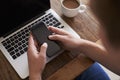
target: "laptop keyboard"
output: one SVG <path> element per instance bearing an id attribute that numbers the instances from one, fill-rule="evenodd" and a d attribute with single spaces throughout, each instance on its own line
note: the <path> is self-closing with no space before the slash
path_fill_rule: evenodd
<path id="1" fill-rule="evenodd" d="M 63 28 L 65 26 L 61 25 L 61 23 L 50 13 L 46 15 L 41 18 L 34 23 L 33 23 L 30 25 L 21 30 L 15 34 L 8 38 L 2 42 L 3 45 L 7 50 L 13 59 L 15 59 L 19 57 L 27 51 L 28 45 L 28 41 L 30 30 L 30 29 L 32 26 L 33 25 L 38 23 L 42 21 L 43 22 L 48 26 L 52 26 L 60 28 Z"/>

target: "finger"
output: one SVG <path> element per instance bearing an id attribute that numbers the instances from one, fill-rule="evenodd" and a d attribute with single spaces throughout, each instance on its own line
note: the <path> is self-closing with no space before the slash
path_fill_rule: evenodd
<path id="1" fill-rule="evenodd" d="M 52 35 L 48 36 L 50 40 L 56 40 L 62 42 L 66 41 L 65 40 L 65 36 L 56 34 L 54 35 Z"/>
<path id="2" fill-rule="evenodd" d="M 38 54 L 44 58 L 46 58 L 46 53 L 48 45 L 47 43 L 43 43 L 40 48 L 40 53 Z"/>
<path id="3" fill-rule="evenodd" d="M 28 51 L 32 52 L 33 53 L 37 53 L 37 49 L 35 45 L 35 43 L 33 39 L 33 37 L 30 33 L 30 35 L 28 43 Z"/>
<path id="4" fill-rule="evenodd" d="M 35 47 L 38 49 L 39 46 L 36 39 L 35 38 L 32 34 L 32 31 L 31 34 L 29 35 L 31 35 L 34 42 Z"/>
<path id="5" fill-rule="evenodd" d="M 69 33 L 67 32 L 62 29 L 57 28 L 55 27 L 49 26 L 48 29 L 53 32 L 57 34 L 64 35 Z"/>

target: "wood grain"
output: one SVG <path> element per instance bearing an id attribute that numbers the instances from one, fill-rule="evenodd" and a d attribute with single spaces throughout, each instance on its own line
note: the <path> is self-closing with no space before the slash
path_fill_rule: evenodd
<path id="1" fill-rule="evenodd" d="M 80 55 L 75 58 L 60 69 L 52 75 L 46 79 L 49 80 L 72 80 L 76 78 L 76 76 L 80 75 L 80 73 L 82 73 L 85 69 L 86 71 L 86 67 L 87 69 L 90 65 L 91 67 L 91 65 L 93 62 L 93 61 L 83 55 L 80 54 Z"/>

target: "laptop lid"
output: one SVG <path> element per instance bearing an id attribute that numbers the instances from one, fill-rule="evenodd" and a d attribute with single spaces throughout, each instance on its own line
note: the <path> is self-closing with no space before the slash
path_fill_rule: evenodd
<path id="1" fill-rule="evenodd" d="M 19 28 L 20 28 L 20 25 L 22 25 L 26 23 L 33 18 L 41 14 L 47 10 L 50 9 L 50 0 L 4 0 L 0 1 L 0 11 L 1 9 L 0 16 L 1 21 L 0 26 L 1 24 L 0 29 L 0 37 L 1 37 L 5 36 Z"/>

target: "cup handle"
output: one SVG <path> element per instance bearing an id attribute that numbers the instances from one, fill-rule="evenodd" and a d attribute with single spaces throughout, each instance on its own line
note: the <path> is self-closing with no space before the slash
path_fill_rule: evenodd
<path id="1" fill-rule="evenodd" d="M 81 13 L 85 11 L 87 7 L 85 6 L 87 5 L 82 4 L 81 3 L 79 12 Z"/>

